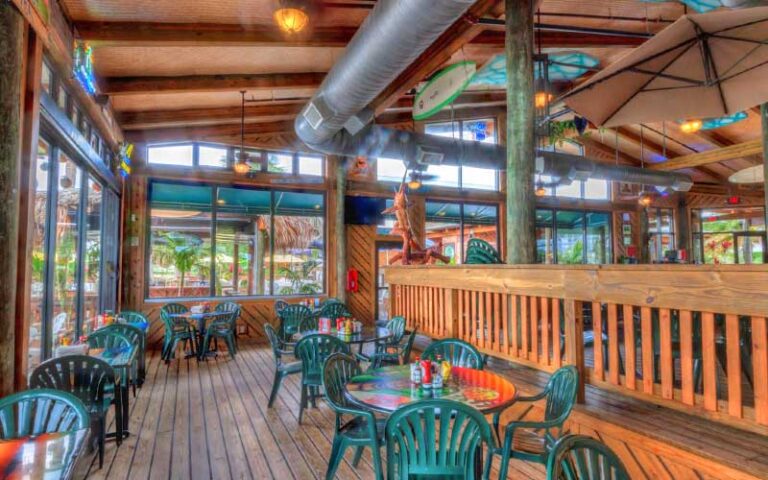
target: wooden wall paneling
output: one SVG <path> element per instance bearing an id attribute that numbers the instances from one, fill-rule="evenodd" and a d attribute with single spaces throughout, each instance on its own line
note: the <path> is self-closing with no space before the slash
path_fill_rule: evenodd
<path id="1" fill-rule="evenodd" d="M 354 317 L 366 324 L 373 324 L 375 320 L 375 312 L 376 298 L 375 285 L 376 267 L 375 252 L 376 226 L 358 225 L 348 225 L 346 229 L 347 235 L 347 268 L 355 268 L 358 272 L 359 291 L 355 292 L 348 292 L 347 299 L 347 304 Z M 424 318 L 420 315 L 419 322 Z"/>

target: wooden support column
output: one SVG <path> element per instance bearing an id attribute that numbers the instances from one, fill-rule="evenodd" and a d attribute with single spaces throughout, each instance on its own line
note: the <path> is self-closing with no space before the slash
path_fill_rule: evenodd
<path id="1" fill-rule="evenodd" d="M 768 102 L 761 105 L 760 110 L 762 127 L 763 159 L 764 187 L 764 191 L 765 195 L 764 202 L 765 211 L 764 212 L 766 220 L 765 225 L 768 225 Z"/>
<path id="2" fill-rule="evenodd" d="M 19 185 L 19 164 L 21 148 L 21 90 L 23 66 L 23 49 L 24 27 L 22 15 L 9 2 L 0 2 L 0 204 L 4 207 L 0 208 L 0 270 L 0 397 L 10 394 L 14 391 L 15 375 L 15 339 L 16 317 L 15 305 L 16 297 L 17 273 Z"/>
<path id="3" fill-rule="evenodd" d="M 335 203 L 334 240 L 328 246 L 334 250 L 335 258 L 336 297 L 344 303 L 346 300 L 346 241 L 345 218 L 345 201 L 347 174 L 345 157 L 337 157 L 335 162 L 336 166 L 335 173 Z"/>
<path id="4" fill-rule="evenodd" d="M 31 301 L 31 264 L 28 260 L 31 256 L 33 242 L 35 197 L 36 193 L 35 182 L 36 160 L 39 136 L 40 93 L 43 59 L 43 41 L 32 29 L 28 27 L 25 54 L 25 60 L 22 124 L 20 182 L 19 227 L 18 243 L 17 274 L 15 346 L 16 350 L 16 390 L 25 389 L 27 383 L 29 328 L 33 312 Z"/>
<path id="5" fill-rule="evenodd" d="M 640 244 L 638 245 L 639 263 L 644 264 L 650 263 L 650 258 L 649 241 L 650 237 L 649 230 L 649 222 L 648 209 L 644 207 L 640 207 L 638 214 L 639 214 L 639 222 L 640 226 L 639 231 L 639 238 Z"/>
<path id="6" fill-rule="evenodd" d="M 690 259 L 692 253 L 691 248 L 690 222 L 688 213 L 686 193 L 679 193 L 677 206 L 675 214 L 677 224 L 676 233 L 676 247 L 678 250 L 685 249 Z"/>
<path id="7" fill-rule="evenodd" d="M 507 109 L 506 227 L 506 254 L 507 264 L 535 264 L 535 238 L 534 233 L 535 211 L 534 178 L 534 101 L 533 70 L 533 20 L 534 0 L 506 0 L 506 35 Z"/>

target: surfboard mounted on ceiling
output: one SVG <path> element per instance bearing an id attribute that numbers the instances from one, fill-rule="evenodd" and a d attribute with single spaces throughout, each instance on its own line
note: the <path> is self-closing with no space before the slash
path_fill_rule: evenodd
<path id="1" fill-rule="evenodd" d="M 416 95 L 413 108 L 413 118 L 418 121 L 426 119 L 434 115 L 455 100 L 469 84 L 476 71 L 476 63 L 471 61 L 463 61 L 446 67 L 434 76 Z"/>

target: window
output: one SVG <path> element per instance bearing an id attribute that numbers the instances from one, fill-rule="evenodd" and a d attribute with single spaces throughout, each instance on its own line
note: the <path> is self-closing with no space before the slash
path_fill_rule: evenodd
<path id="1" fill-rule="evenodd" d="M 452 264 L 459 264 L 463 262 L 467 244 L 470 238 L 481 238 L 498 249 L 498 208 L 494 205 L 426 201 L 426 222 L 425 226 L 427 246 L 439 246 L 443 255 L 450 258 Z"/>
<path id="2" fill-rule="evenodd" d="M 149 285 L 147 294 L 150 298 L 173 297 L 181 298 L 308 294 L 319 294 L 325 290 L 325 194 L 290 191 L 279 191 L 165 182 L 152 182 L 150 190 L 151 228 L 148 257 Z"/>
<path id="3" fill-rule="evenodd" d="M 293 155 L 289 154 L 270 153 L 267 156 L 267 171 L 273 173 L 293 173 Z"/>
<path id="4" fill-rule="evenodd" d="M 440 166 L 434 166 L 430 165 L 427 170 L 427 174 L 436 175 L 435 179 L 425 181 L 424 184 L 428 184 L 468 189 L 491 190 L 498 190 L 498 172 L 494 169 L 480 168 L 465 165 L 461 167 L 444 165 Z M 495 120 L 491 119 L 481 119 L 483 120 L 459 121 L 442 123 L 426 124 L 425 129 L 426 134 L 479 142 L 496 144 Z"/>
<path id="5" fill-rule="evenodd" d="M 193 164 L 193 144 L 186 144 L 184 145 L 160 146 L 148 147 L 147 162 L 150 164 L 185 166 L 191 167 Z"/>
<path id="6" fill-rule="evenodd" d="M 651 262 L 662 262 L 665 257 L 665 252 L 676 249 L 675 239 L 673 214 L 672 209 L 656 208 L 648 208 L 649 235 L 649 249 Z"/>
<path id="7" fill-rule="evenodd" d="M 53 96 L 53 87 L 52 83 L 53 81 L 53 77 L 51 69 L 48 65 L 47 62 L 43 62 L 41 76 L 41 82 L 42 90 L 52 96 Z"/>
<path id="8" fill-rule="evenodd" d="M 536 213 L 536 227 L 537 261 L 541 263 L 574 264 L 603 264 L 611 262 L 611 214 L 607 212 L 592 212 L 564 210 L 538 209 Z"/>
<path id="9" fill-rule="evenodd" d="M 692 219 L 694 258 L 697 263 L 720 264 L 757 264 L 766 263 L 766 231 L 764 211 L 763 207 L 740 207 L 735 208 L 692 210 Z"/>
<path id="10" fill-rule="evenodd" d="M 44 323 L 46 302 L 45 304 L 45 296 L 47 253 L 47 236 L 49 220 L 48 209 L 51 163 L 51 147 L 46 141 L 40 140 L 34 167 L 35 177 L 35 193 L 31 256 L 31 292 L 32 316 L 30 320 L 29 343 L 29 369 L 34 369 L 43 359 Z"/>
<path id="11" fill-rule="evenodd" d="M 608 201 L 611 199 L 610 190 L 610 182 L 606 180 L 590 178 L 584 181 L 576 180 L 570 183 L 551 186 L 556 180 L 550 176 L 540 175 L 537 180 L 545 185 L 546 195 L 562 198 L 567 198 L 591 200 L 603 200 Z M 545 147 L 546 149 L 558 152 L 565 152 L 574 155 L 583 155 L 583 146 L 575 142 L 567 140 L 563 140 L 556 145 Z"/>
<path id="12" fill-rule="evenodd" d="M 198 161 L 200 166 L 213 167 L 227 167 L 227 162 L 228 148 L 199 145 L 199 159 Z"/>
<path id="13" fill-rule="evenodd" d="M 322 157 L 302 155 L 299 155 L 299 175 L 322 176 L 323 174 L 323 161 Z"/>
<path id="14" fill-rule="evenodd" d="M 401 182 L 404 177 L 406 170 L 404 162 L 398 159 L 382 158 L 377 159 L 376 163 L 377 173 L 377 180 L 382 181 Z"/>
<path id="15" fill-rule="evenodd" d="M 82 335 L 87 335 L 97 329 L 96 318 L 99 313 L 100 303 L 101 270 L 102 258 L 102 209 L 103 197 L 101 185 L 92 178 L 87 179 L 85 229 L 85 258 L 83 275 L 84 305 Z"/>

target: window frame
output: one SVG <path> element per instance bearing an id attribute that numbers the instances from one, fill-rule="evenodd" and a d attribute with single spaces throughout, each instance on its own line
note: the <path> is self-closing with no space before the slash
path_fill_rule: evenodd
<path id="1" fill-rule="evenodd" d="M 145 205 L 145 227 L 144 270 L 144 301 L 149 303 L 156 302 L 181 301 L 219 301 L 223 299 L 234 299 L 238 301 L 283 298 L 304 298 L 310 296 L 326 296 L 328 292 L 329 281 L 328 274 L 328 192 L 324 190 L 296 189 L 284 188 L 278 189 L 245 185 L 239 185 L 157 178 L 149 178 L 148 182 L 147 195 Z M 209 290 L 207 296 L 191 297 L 150 297 L 150 281 L 152 237 L 152 209 L 150 197 L 152 190 L 152 186 L 157 183 L 202 186 L 211 187 L 211 250 Z M 270 266 L 268 278 L 268 286 L 269 294 L 261 295 L 216 295 L 216 245 L 218 202 L 218 192 L 220 188 L 225 188 L 262 191 L 270 192 Z M 323 202 L 322 214 L 323 224 L 323 274 L 322 291 L 315 295 L 300 294 L 280 295 L 274 293 L 274 225 L 275 209 L 274 205 L 276 192 L 305 193 L 322 196 Z"/>
<path id="2" fill-rule="evenodd" d="M 482 202 L 455 200 L 445 200 L 425 198 L 425 212 L 427 203 L 435 203 L 459 205 L 459 236 L 460 240 L 458 247 L 459 260 L 455 265 L 463 265 L 465 258 L 465 247 L 464 243 L 465 231 L 465 204 L 476 206 L 486 206 L 496 208 L 496 220 L 495 224 L 496 230 L 496 238 L 495 242 L 497 246 L 497 251 L 501 251 L 500 246 L 501 237 L 500 226 L 500 204 L 493 202 Z M 427 233 L 426 225 L 427 221 L 425 213 L 424 231 L 425 241 Z"/>
<path id="3" fill-rule="evenodd" d="M 549 225 L 553 233 L 553 260 L 552 265 L 566 265 L 559 263 L 557 214 L 559 212 L 571 212 L 581 214 L 583 223 L 582 230 L 582 260 L 580 265 L 596 265 L 613 264 L 613 254 L 614 247 L 613 243 L 614 237 L 613 224 L 612 220 L 613 212 L 611 211 L 576 209 L 549 207 L 537 207 L 536 210 L 549 211 L 552 215 L 552 219 Z M 608 226 L 608 234 L 606 258 L 606 263 L 591 264 L 586 262 L 587 258 L 588 231 L 587 214 L 591 213 L 608 215 L 609 219 Z M 544 224 L 535 222 L 534 229 Z"/>

